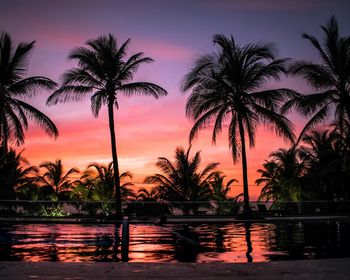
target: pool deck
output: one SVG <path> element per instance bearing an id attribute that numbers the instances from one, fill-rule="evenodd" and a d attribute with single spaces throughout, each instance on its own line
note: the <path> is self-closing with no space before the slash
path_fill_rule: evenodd
<path id="1" fill-rule="evenodd" d="M 0 279 L 9 279 L 13 280 L 22 279 L 48 279 L 46 280 L 58 279 L 77 280 L 82 279 L 87 280 L 91 279 L 95 280 L 114 279 L 123 280 L 146 279 L 152 279 L 157 280 L 166 279 L 175 280 L 180 279 L 184 280 L 188 279 L 197 280 L 205 279 L 210 280 L 222 280 L 226 279 L 249 280 L 295 280 L 308 280 L 312 279 L 319 280 L 332 279 L 341 280 L 350 279 L 350 259 L 325 259 L 321 260 L 286 261 L 263 263 L 205 263 L 201 264 L 191 263 L 89 263 L 68 263 L 46 262 L 31 263 L 29 262 L 0 262 Z"/>

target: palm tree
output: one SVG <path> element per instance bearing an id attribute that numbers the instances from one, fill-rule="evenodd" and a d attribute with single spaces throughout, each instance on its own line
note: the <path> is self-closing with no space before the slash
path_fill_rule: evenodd
<path id="1" fill-rule="evenodd" d="M 65 198 L 67 193 L 69 193 L 80 181 L 71 176 L 75 174 L 79 174 L 79 170 L 77 168 L 73 168 L 69 169 L 65 174 L 64 169 L 61 159 L 54 162 L 46 161 L 39 165 L 39 166 L 45 170 L 43 175 L 38 177 L 38 181 L 41 186 L 42 190 L 49 195 L 49 197 L 55 200 L 59 199 L 60 197 Z"/>
<path id="2" fill-rule="evenodd" d="M 337 129 L 328 129 L 324 130 L 314 130 L 307 133 L 302 139 L 304 144 L 302 149 L 306 150 L 309 156 L 308 161 L 308 173 L 306 177 L 309 189 L 318 194 L 316 198 L 327 199 L 334 199 L 334 197 L 339 197 L 344 194 L 343 190 L 347 184 L 346 176 L 348 172 L 343 164 L 343 152 L 339 143 L 341 139 Z"/>
<path id="3" fill-rule="evenodd" d="M 113 162 L 110 162 L 108 165 L 96 163 L 92 163 L 90 164 L 82 177 L 85 181 L 87 185 L 92 185 L 91 189 L 95 194 L 95 198 L 100 198 L 97 200 L 110 200 L 115 197 L 114 180 L 114 173 Z M 119 178 L 120 182 L 123 182 L 120 187 L 122 200 L 126 200 L 131 199 L 136 196 L 134 192 L 130 187 L 134 187 L 134 183 L 125 180 L 134 178 L 133 177 L 132 173 L 128 171 L 120 173 Z M 96 195 L 97 192 L 100 195 Z M 100 191 L 95 191 L 98 189 Z"/>
<path id="4" fill-rule="evenodd" d="M 191 146 L 186 152 L 183 147 L 177 147 L 175 151 L 175 161 L 173 162 L 164 157 L 159 157 L 156 166 L 161 170 L 163 174 L 158 173 L 151 176 L 146 177 L 145 183 L 154 184 L 160 198 L 169 201 L 182 202 L 178 206 L 185 214 L 189 214 L 191 209 L 195 212 L 199 205 L 197 204 L 188 204 L 188 202 L 204 201 L 208 201 L 211 196 L 209 181 L 215 176 L 218 163 L 209 163 L 201 172 L 199 168 L 201 160 L 200 156 L 200 152 L 197 152 L 194 157 L 190 157 Z"/>
<path id="5" fill-rule="evenodd" d="M 25 189 L 32 188 L 34 185 L 35 177 L 37 170 L 37 168 L 33 166 L 30 166 L 29 162 L 22 156 L 22 152 L 18 153 L 11 149 L 5 153 L 5 147 L 0 147 L 0 199 L 15 199 L 17 192 L 21 193 Z"/>
<path id="6" fill-rule="evenodd" d="M 151 190 L 147 190 L 146 188 L 140 188 L 137 193 L 137 197 L 136 195 L 137 200 L 147 201 L 151 201 L 153 202 L 157 201 L 158 197 L 158 192 L 156 188 L 152 188 Z"/>
<path id="7" fill-rule="evenodd" d="M 239 182 L 235 179 L 232 179 L 226 182 L 226 184 L 224 184 L 225 176 L 217 172 L 210 183 L 213 193 L 212 197 L 213 197 L 214 200 L 219 201 L 225 201 L 229 199 L 227 195 L 231 190 L 231 185 L 235 182 Z"/>
<path id="8" fill-rule="evenodd" d="M 287 112 L 294 108 L 300 113 L 310 118 L 304 128 L 298 140 L 300 140 L 308 130 L 325 121 L 330 114 L 334 112 L 334 118 L 340 127 L 343 127 L 350 118 L 350 37 L 340 37 L 338 24 L 336 19 L 333 15 L 326 26 L 321 26 L 325 36 L 322 43 L 313 36 L 303 32 L 302 37 L 308 40 L 317 51 L 321 59 L 321 63 L 316 63 L 306 60 L 300 60 L 293 63 L 290 68 L 290 73 L 297 76 L 304 78 L 309 85 L 314 88 L 317 92 L 312 94 L 299 96 L 283 105 L 283 112 Z"/>
<path id="9" fill-rule="evenodd" d="M 256 180 L 256 184 L 259 185 L 264 184 L 263 188 L 260 195 L 259 200 L 262 199 L 269 200 L 269 199 L 285 201 L 296 201 L 301 200 L 301 179 L 305 174 L 305 160 L 304 153 L 300 148 L 293 145 L 290 149 L 281 148 L 275 151 L 270 154 L 270 160 L 263 164 L 263 169 L 259 169 L 258 172 L 262 177 Z"/>
<path id="10" fill-rule="evenodd" d="M 231 190 L 231 185 L 235 182 L 239 182 L 235 179 L 232 179 L 228 180 L 225 185 L 224 181 L 226 177 L 219 172 L 217 172 L 214 176 L 212 180 L 210 182 L 211 189 L 212 191 L 212 195 L 211 199 L 213 200 L 217 203 L 216 214 L 222 214 L 233 211 L 236 205 L 236 210 L 238 211 L 238 201 L 239 197 L 243 194 L 241 194 L 233 198 L 229 198 L 228 195 Z"/>
<path id="11" fill-rule="evenodd" d="M 222 35 L 215 35 L 213 41 L 218 47 L 220 51 L 200 56 L 195 62 L 192 68 L 185 77 L 182 83 L 182 91 L 192 89 L 186 105 L 186 114 L 196 121 L 190 133 L 190 142 L 194 139 L 200 129 L 214 123 L 212 139 L 215 145 L 217 136 L 221 132 L 223 123 L 229 120 L 229 143 L 234 163 L 236 163 L 241 155 L 242 163 L 244 194 L 244 208 L 246 213 L 250 214 L 246 150 L 246 136 L 248 136 L 250 148 L 254 146 L 256 129 L 260 122 L 274 127 L 276 133 L 291 141 L 295 138 L 291 129 L 292 123 L 277 111 L 287 99 L 297 96 L 296 92 L 285 88 L 266 90 L 259 90 L 269 78 L 278 80 L 281 73 L 285 72 L 286 59 L 276 59 L 276 52 L 273 44 L 248 44 L 240 47 L 232 37 L 228 38 Z"/>
<path id="12" fill-rule="evenodd" d="M 121 216 L 121 195 L 119 173 L 119 168 L 114 123 L 114 107 L 119 107 L 118 98 L 118 93 L 122 93 L 127 97 L 139 94 L 156 97 L 167 95 L 166 90 L 155 84 L 147 82 L 131 82 L 140 64 L 154 62 L 151 58 L 143 56 L 142 52 L 133 55 L 126 59 L 126 54 L 130 39 L 119 46 L 115 38 L 110 34 L 107 36 L 101 36 L 96 39 L 87 41 L 86 46 L 73 49 L 69 55 L 69 59 L 78 61 L 78 67 L 70 69 L 63 75 L 61 87 L 50 96 L 47 102 L 49 106 L 60 102 L 73 101 L 79 101 L 88 94 L 91 94 L 91 108 L 95 117 L 98 117 L 100 110 L 103 105 L 107 105 L 108 109 L 109 125 L 112 153 L 114 173 L 115 174 L 114 181 L 116 196 L 116 216 Z"/>
<path id="13" fill-rule="evenodd" d="M 39 89 L 54 89 L 57 84 L 48 78 L 40 76 L 24 77 L 27 72 L 29 55 L 34 47 L 34 41 L 30 43 L 20 43 L 15 47 L 8 33 L 2 32 L 0 35 L 0 142 L 6 153 L 7 152 L 9 143 L 19 145 L 24 143 L 24 129 L 28 129 L 28 118 L 34 120 L 50 136 L 58 137 L 58 131 L 55 125 L 47 116 L 31 105 L 21 100 L 21 98 L 30 98 L 34 96 Z"/>

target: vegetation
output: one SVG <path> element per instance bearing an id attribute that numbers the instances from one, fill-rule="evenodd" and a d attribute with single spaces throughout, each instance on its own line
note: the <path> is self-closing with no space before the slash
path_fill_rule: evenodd
<path id="1" fill-rule="evenodd" d="M 121 195 L 119 171 L 114 120 L 114 107 L 119 108 L 118 94 L 121 93 L 128 97 L 141 94 L 157 98 L 168 94 L 165 89 L 155 84 L 147 82 L 132 82 L 134 76 L 137 70 L 142 64 L 153 62 L 152 58 L 144 57 L 143 52 L 137 53 L 126 59 L 127 49 L 130 43 L 130 39 L 119 46 L 116 39 L 110 34 L 107 36 L 101 36 L 96 39 L 87 41 L 85 47 L 80 47 L 73 49 L 69 55 L 69 59 L 74 60 L 78 62 L 78 66 L 67 71 L 63 74 L 61 87 L 50 96 L 47 102 L 48 105 L 53 105 L 61 102 L 74 101 L 81 101 L 87 94 L 91 95 L 91 108 L 94 116 L 98 117 L 100 111 L 103 105 L 107 105 L 108 109 L 109 126 L 111 142 L 114 174 L 114 179 L 116 206 L 116 215 L 121 216 Z"/>
<path id="2" fill-rule="evenodd" d="M 287 112 L 293 108 L 303 115 L 310 118 L 299 137 L 303 137 L 305 132 L 326 121 L 331 112 L 334 112 L 334 118 L 340 129 L 345 129 L 350 119 L 350 37 L 340 37 L 338 24 L 336 18 L 332 17 L 326 26 L 321 26 L 325 36 L 323 42 L 318 41 L 314 36 L 304 33 L 302 36 L 310 42 L 317 51 L 321 59 L 321 63 L 315 63 L 305 60 L 300 60 L 293 63 L 288 71 L 294 75 L 302 77 L 308 84 L 314 88 L 317 92 L 309 95 L 301 95 L 291 100 L 284 105 L 282 111 Z"/>
<path id="3" fill-rule="evenodd" d="M 54 90 L 57 86 L 55 82 L 43 76 L 26 77 L 28 58 L 35 42 L 14 45 L 9 34 L 2 32 L 0 38 L 0 200 L 49 200 L 51 207 L 40 209 L 42 215 L 55 216 L 65 215 L 58 202 L 63 201 L 95 202 L 101 204 L 102 214 L 110 215 L 114 206 L 116 215 L 121 216 L 121 201 L 134 201 L 143 207 L 127 207 L 130 214 L 159 215 L 167 213 L 171 204 L 186 214 L 197 214 L 205 207 L 209 208 L 216 204 L 216 214 L 235 213 L 240 205 L 239 199 L 243 195 L 245 213 L 250 214 L 248 181 L 247 146 L 254 147 L 257 128 L 260 123 L 273 128 L 277 135 L 289 140 L 291 145 L 272 152 L 259 170 L 260 177 L 255 183 L 263 188 L 259 199 L 265 201 L 350 200 L 350 190 L 348 184 L 350 176 L 350 36 L 340 36 L 337 20 L 333 16 L 326 25 L 321 27 L 325 35 L 322 42 L 305 32 L 302 37 L 309 41 L 320 56 L 320 63 L 303 60 L 291 61 L 277 58 L 275 46 L 269 43 L 238 45 L 232 36 L 215 35 L 213 41 L 218 50 L 199 57 L 182 81 L 181 90 L 190 92 L 186 106 L 186 115 L 195 121 L 189 136 L 190 143 L 204 127 L 212 126 L 212 140 L 214 145 L 223 128 L 227 127 L 229 144 L 234 164 L 241 158 L 243 178 L 243 194 L 233 198 L 229 195 L 236 180 L 229 180 L 218 168 L 219 163 L 210 163 L 202 169 L 200 152 L 190 155 L 192 149 L 176 148 L 174 161 L 161 156 L 156 163 L 161 172 L 145 178 L 145 183 L 151 184 L 154 188 L 141 188 L 136 191 L 132 182 L 132 175 L 129 171 L 121 173 L 119 168 L 114 123 L 114 108 L 119 106 L 119 95 L 131 96 L 139 94 L 157 97 L 167 95 L 166 90 L 155 84 L 147 82 L 132 82 L 139 66 L 154 61 L 140 52 L 127 57 L 128 40 L 120 45 L 112 35 L 103 36 L 87 41 L 85 46 L 73 49 L 68 57 L 79 65 L 63 73 L 60 87 L 51 94 L 47 101 L 47 105 L 80 100 L 90 95 L 92 113 L 97 118 L 103 105 L 107 105 L 113 161 L 108 164 L 92 163 L 81 173 L 77 168 L 65 169 L 61 160 L 43 162 L 38 167 L 31 166 L 21 153 L 10 147 L 24 144 L 24 131 L 28 128 L 29 120 L 34 120 L 48 135 L 57 137 L 58 133 L 56 125 L 45 115 L 21 98 L 32 98 L 40 90 Z M 315 91 L 311 94 L 302 94 L 286 88 L 266 89 L 266 81 L 279 79 L 286 72 L 304 79 Z M 292 124 L 285 114 L 293 110 L 308 118 L 307 122 L 296 142 Z M 80 208 L 95 215 L 99 212 L 94 208 Z M 159 202 L 159 209 L 149 205 L 153 202 Z"/>
<path id="4" fill-rule="evenodd" d="M 22 98 L 31 98 L 41 89 L 53 90 L 57 84 L 48 78 L 40 76 L 34 76 L 25 78 L 30 53 L 34 47 L 35 42 L 27 43 L 20 43 L 15 47 L 9 34 L 3 31 L 0 35 L 0 142 L 6 154 L 9 144 L 20 145 L 24 143 L 24 129 L 28 129 L 28 118 L 35 121 L 48 135 L 58 137 L 58 131 L 54 123 L 44 114 L 31 105 L 20 99 Z"/>
<path id="5" fill-rule="evenodd" d="M 208 126 L 208 124 L 214 123 L 212 139 L 215 144 L 217 136 L 221 131 L 224 122 L 229 119 L 228 127 L 229 143 L 232 153 L 233 161 L 237 162 L 239 157 L 243 158 L 242 163 L 245 213 L 250 213 L 246 148 L 246 135 L 250 148 L 255 145 L 256 128 L 259 123 L 267 124 L 274 127 L 277 134 L 293 142 L 294 135 L 291 122 L 277 111 L 288 100 L 297 96 L 296 92 L 285 88 L 265 90 L 261 90 L 267 80 L 272 79 L 278 80 L 281 73 L 286 73 L 286 59 L 277 59 L 274 45 L 270 43 L 262 44 L 248 44 L 240 47 L 232 36 L 228 38 L 222 35 L 215 35 L 213 41 L 218 47 L 218 52 L 203 55 L 197 59 L 193 67 L 185 77 L 182 86 L 183 91 L 191 89 L 191 94 L 187 101 L 186 108 L 187 115 L 196 121 L 190 133 L 190 142 L 195 137 L 200 129 Z"/>
<path id="6" fill-rule="evenodd" d="M 163 157 L 158 158 L 156 165 L 161 170 L 162 174 L 155 174 L 146 178 L 144 183 L 154 184 L 160 199 L 167 201 L 183 202 L 176 205 L 178 207 L 182 210 L 184 214 L 189 214 L 192 209 L 195 214 L 201 204 L 195 202 L 209 201 L 212 193 L 211 192 L 209 181 L 216 175 L 218 163 L 209 163 L 201 172 L 199 168 L 201 160 L 199 151 L 191 159 L 190 154 L 191 147 L 190 146 L 186 152 L 181 146 L 175 149 L 175 161 L 173 162 Z"/>

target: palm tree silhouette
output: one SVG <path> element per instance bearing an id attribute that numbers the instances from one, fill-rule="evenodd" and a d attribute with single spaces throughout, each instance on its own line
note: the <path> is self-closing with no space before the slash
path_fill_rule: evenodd
<path id="1" fill-rule="evenodd" d="M 294 201 L 301 200 L 301 179 L 305 173 L 305 161 L 304 155 L 305 151 L 301 148 L 294 145 L 290 149 L 282 148 L 275 151 L 270 154 L 270 159 L 263 164 L 263 168 L 257 170 L 257 172 L 261 174 L 261 177 L 256 180 L 256 185 L 263 185 L 259 199 L 260 200 L 267 200 Z"/>
<path id="2" fill-rule="evenodd" d="M 114 181 L 114 174 L 113 161 L 108 164 L 92 163 L 88 165 L 87 169 L 82 177 L 87 185 L 91 185 L 91 189 L 94 194 L 95 192 L 95 197 L 101 200 L 109 200 L 115 196 Z M 132 173 L 128 171 L 120 173 L 119 178 L 120 182 L 123 182 L 120 187 L 121 191 L 121 196 L 123 200 L 127 200 L 136 196 L 134 192 L 130 187 L 136 186 L 130 181 L 126 181 L 127 179 L 131 180 L 133 177 Z M 100 195 L 96 195 L 97 191 Z"/>
<path id="3" fill-rule="evenodd" d="M 21 194 L 24 190 L 34 189 L 34 184 L 37 168 L 33 166 L 30 166 L 29 162 L 22 156 L 22 151 L 18 153 L 11 149 L 6 153 L 4 152 L 4 148 L 0 146 L 0 199 L 15 199 L 16 195 L 15 192 L 17 191 Z"/>
<path id="4" fill-rule="evenodd" d="M 298 142 L 308 130 L 325 121 L 331 112 L 334 112 L 334 118 L 340 127 L 346 126 L 350 118 L 350 37 L 340 37 L 338 24 L 336 19 L 333 15 L 326 26 L 321 26 L 325 36 L 323 42 L 319 42 L 315 37 L 304 32 L 302 37 L 308 40 L 317 51 L 321 59 L 321 63 L 315 63 L 305 60 L 299 60 L 290 65 L 290 73 L 294 75 L 302 77 L 311 86 L 319 92 L 311 94 L 299 96 L 283 105 L 283 112 L 287 112 L 294 108 L 300 113 L 310 118 L 301 133 Z"/>
<path id="5" fill-rule="evenodd" d="M 185 202 L 175 206 L 181 209 L 185 214 L 189 214 L 191 209 L 195 212 L 199 206 L 198 204 L 188 204 L 189 202 L 204 201 L 208 201 L 211 196 L 209 181 L 215 176 L 218 163 L 210 163 L 200 172 L 199 167 L 201 160 L 199 151 L 191 159 L 190 154 L 191 147 L 186 151 L 181 147 L 177 147 L 175 151 L 175 161 L 173 162 L 164 157 L 159 157 L 156 165 L 162 172 L 164 174 L 156 174 L 146 177 L 145 183 L 154 184 L 160 198 L 168 201 Z"/>
<path id="6" fill-rule="evenodd" d="M 46 190 L 46 193 L 50 194 L 50 197 L 55 200 L 61 197 L 66 197 L 65 194 L 69 193 L 74 186 L 81 181 L 72 178 L 72 175 L 80 173 L 77 168 L 73 168 L 69 169 L 65 174 L 64 169 L 61 159 L 54 162 L 46 161 L 39 165 L 39 166 L 45 170 L 45 173 L 41 176 L 38 177 L 38 181 L 41 186 L 41 188 Z"/>
<path id="7" fill-rule="evenodd" d="M 277 111 L 286 100 L 297 96 L 296 92 L 284 88 L 258 91 L 268 79 L 278 80 L 281 73 L 285 72 L 286 59 L 276 59 L 276 52 L 273 44 L 269 43 L 248 44 L 240 47 L 232 36 L 228 38 L 217 33 L 212 40 L 218 47 L 220 51 L 200 56 L 183 80 L 182 85 L 182 91 L 192 89 L 186 105 L 186 114 L 195 121 L 189 137 L 191 142 L 201 129 L 214 122 L 212 138 L 214 145 L 218 134 L 222 131 L 223 124 L 229 119 L 229 143 L 234 163 L 236 163 L 241 155 L 242 163 L 244 194 L 244 207 L 245 213 L 250 214 L 246 150 L 246 141 L 244 137 L 248 136 L 250 148 L 254 146 L 256 130 L 258 123 L 273 125 L 276 133 L 291 141 L 295 138 L 291 128 L 293 124 Z"/>
<path id="8" fill-rule="evenodd" d="M 212 195 L 211 199 L 217 203 L 216 214 L 223 214 L 229 212 L 233 209 L 233 208 L 234 203 L 237 203 L 239 198 L 242 194 L 240 194 L 237 196 L 233 198 L 229 198 L 228 196 L 230 191 L 231 191 L 231 186 L 233 183 L 238 182 L 236 179 L 231 179 L 226 182 L 226 185 L 224 182 L 226 176 L 221 174 L 220 172 L 217 172 L 214 176 L 212 180 L 210 182 L 211 189 L 212 191 Z"/>
<path id="9" fill-rule="evenodd" d="M 69 55 L 69 59 L 78 61 L 78 67 L 67 70 L 63 76 L 61 87 L 52 94 L 47 101 L 48 106 L 61 102 L 72 101 L 79 101 L 88 94 L 91 94 L 91 108 L 95 117 L 98 117 L 100 110 L 103 105 L 107 105 L 108 109 L 109 125 L 112 153 L 114 173 L 114 180 L 116 196 L 116 216 L 121 216 L 121 196 L 118 161 L 114 123 L 114 107 L 118 107 L 118 93 L 122 93 L 126 96 L 131 96 L 141 94 L 156 97 L 167 95 L 167 91 L 155 84 L 147 82 L 131 82 L 140 64 L 154 62 L 151 58 L 143 56 L 142 52 L 133 55 L 126 59 L 126 54 L 130 39 L 119 46 L 115 38 L 110 34 L 107 36 L 101 36 L 96 39 L 87 41 L 86 46 L 73 49 Z"/>
<path id="10" fill-rule="evenodd" d="M 49 136 L 58 137 L 58 131 L 55 125 L 47 116 L 31 105 L 20 99 L 23 98 L 31 98 L 41 89 L 46 89 L 53 90 L 57 84 L 48 78 L 40 76 L 24 77 L 27 72 L 29 56 L 34 46 L 34 41 L 30 43 L 20 43 L 15 47 L 9 34 L 3 31 L 0 35 L 0 142 L 6 153 L 8 150 L 8 145 L 12 143 L 16 145 L 24 144 L 24 129 L 28 129 L 28 118 L 35 121 Z"/>
<path id="11" fill-rule="evenodd" d="M 153 202 L 157 201 L 159 194 L 158 196 L 158 192 L 156 188 L 152 188 L 151 190 L 147 190 L 147 189 L 142 187 L 138 190 L 136 198 L 138 199 L 136 200 L 149 201 Z"/>

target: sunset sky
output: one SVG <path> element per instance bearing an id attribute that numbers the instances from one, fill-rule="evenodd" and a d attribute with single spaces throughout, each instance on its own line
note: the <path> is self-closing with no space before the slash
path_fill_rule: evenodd
<path id="1" fill-rule="evenodd" d="M 172 158 L 177 145 L 188 146 L 188 136 L 192 123 L 185 115 L 185 104 L 188 94 L 179 92 L 180 82 L 197 55 L 213 50 L 212 36 L 217 33 L 231 35 L 242 44 L 261 41 L 271 41 L 276 43 L 281 57 L 318 59 L 317 54 L 307 41 L 301 38 L 301 32 L 307 32 L 321 38 L 320 25 L 326 23 L 332 14 L 336 16 L 343 32 L 349 35 L 350 17 L 350 1 L 344 0 L 263 0 L 182 0 L 74 1 L 0 0 L 0 29 L 10 33 L 15 42 L 36 40 L 36 46 L 31 56 L 28 75 L 44 75 L 58 82 L 60 75 L 75 64 L 67 60 L 67 54 L 72 48 L 83 45 L 85 41 L 111 32 L 121 43 L 131 37 L 130 54 L 142 51 L 156 62 L 141 67 L 134 81 L 149 81 L 160 85 L 170 92 L 168 96 L 156 100 L 150 97 L 138 97 L 127 98 L 120 96 L 120 108 L 116 115 L 117 148 L 122 171 L 128 170 L 134 173 L 134 182 L 142 182 L 144 177 L 157 171 L 155 163 L 159 156 Z M 67 168 L 77 166 L 82 169 L 92 162 L 109 162 L 111 158 L 107 113 L 104 109 L 97 120 L 92 116 L 89 97 L 84 102 L 61 104 L 51 107 L 44 105 L 50 92 L 42 92 L 28 102 L 47 114 L 57 125 L 60 134 L 57 140 L 49 138 L 33 123 L 26 134 L 24 155 L 34 166 L 46 160 L 62 159 Z M 227 141 L 227 131 L 224 130 L 216 146 L 211 144 L 211 128 L 200 133 L 192 148 L 193 152 L 201 149 L 203 163 L 220 162 L 220 168 L 230 178 L 237 178 L 240 182 L 234 189 L 234 194 L 241 191 L 241 164 L 233 165 Z M 253 184 L 257 176 L 256 172 L 271 151 L 287 145 L 266 128 L 260 127 L 257 136 L 256 147 L 248 151 L 249 184 Z M 280 82 L 271 83 L 266 87 L 288 87 L 304 92 L 311 92 L 302 80 L 284 77 Z M 297 133 L 306 121 L 296 115 L 289 115 L 295 124 Z M 251 186 L 252 198 L 256 197 L 259 192 L 257 187 Z"/>

